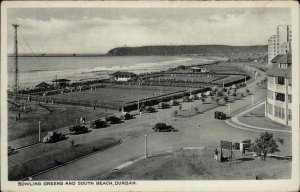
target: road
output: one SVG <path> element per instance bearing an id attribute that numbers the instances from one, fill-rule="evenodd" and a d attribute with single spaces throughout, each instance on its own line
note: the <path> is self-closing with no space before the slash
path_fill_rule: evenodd
<path id="1" fill-rule="evenodd" d="M 240 141 L 246 139 L 251 139 L 253 140 L 259 136 L 259 132 L 252 130 L 242 130 L 231 127 L 221 120 L 214 120 L 214 110 L 228 112 L 228 106 L 221 106 L 213 110 L 208 111 L 189 118 L 171 117 L 170 113 L 179 107 L 174 107 L 167 109 L 159 110 L 159 112 L 150 114 L 143 114 L 132 120 L 127 121 L 121 124 L 117 124 L 105 129 L 98 129 L 88 134 L 73 136 L 77 142 L 84 142 L 106 137 L 115 137 L 123 140 L 122 144 L 110 149 L 95 154 L 67 165 L 34 177 L 33 180 L 73 180 L 96 179 L 100 179 L 102 175 L 109 173 L 112 169 L 131 160 L 138 158 L 144 155 L 144 134 L 148 135 L 148 153 L 151 154 L 165 151 L 178 149 L 184 147 L 198 147 L 203 146 L 213 148 L 218 148 L 220 144 L 220 140 L 231 141 Z M 22 150 L 19 155 L 26 158 L 26 154 L 35 153 L 41 154 L 49 150 L 55 150 L 66 145 L 70 145 L 69 141 L 63 141 L 49 145 L 38 145 Z M 247 96 L 230 104 L 231 115 L 251 105 L 252 101 L 251 96 Z M 174 126 L 177 132 L 155 132 L 150 128 L 157 122 L 165 122 Z M 247 86 L 254 94 L 254 103 L 263 100 L 266 96 L 266 89 L 256 89 L 256 81 Z M 279 136 L 285 140 L 285 144 L 281 148 L 284 154 L 291 155 L 291 135 L 282 135 L 276 132 L 275 137 Z M 189 109 L 191 105 L 197 105 L 203 103 L 200 101 L 195 101 L 191 103 L 183 103 L 183 109 Z"/>

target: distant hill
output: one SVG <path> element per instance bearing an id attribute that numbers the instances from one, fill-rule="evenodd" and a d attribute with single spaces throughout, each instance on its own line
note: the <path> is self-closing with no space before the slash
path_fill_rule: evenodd
<path id="1" fill-rule="evenodd" d="M 112 49 L 106 55 L 114 55 L 118 56 L 125 55 L 135 56 L 146 55 L 186 55 L 190 54 L 205 55 L 224 55 L 228 56 L 232 54 L 243 53 L 267 53 L 267 45 L 245 46 L 238 46 L 216 45 L 179 45 L 177 46 L 153 46 L 131 47 L 120 47 Z"/>

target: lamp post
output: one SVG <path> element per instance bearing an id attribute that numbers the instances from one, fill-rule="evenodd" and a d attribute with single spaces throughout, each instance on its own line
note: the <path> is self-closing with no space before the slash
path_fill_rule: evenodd
<path id="1" fill-rule="evenodd" d="M 145 135 L 145 158 L 149 157 L 148 156 L 147 151 L 147 135 Z"/>
<path id="2" fill-rule="evenodd" d="M 38 124 L 39 132 L 39 143 L 41 140 L 41 121 L 39 121 L 39 126 Z"/>

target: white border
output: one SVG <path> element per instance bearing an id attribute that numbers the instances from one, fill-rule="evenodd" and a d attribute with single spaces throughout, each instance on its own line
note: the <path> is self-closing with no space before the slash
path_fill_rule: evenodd
<path id="1" fill-rule="evenodd" d="M 77 2 L 73 1 L 59 2 L 39 2 L 28 1 L 24 2 L 2 2 L 1 7 L 1 154 L 1 190 L 5 191 L 9 190 L 14 191 L 87 191 L 151 191 L 298 191 L 299 187 L 299 117 L 299 101 L 299 68 L 299 6 L 297 2 L 280 2 L 274 1 L 270 2 L 266 1 L 246 2 L 227 1 L 225 2 L 162 2 L 132 2 L 109 1 L 103 2 Z M 137 181 L 138 185 L 132 186 L 116 186 L 112 187 L 106 186 L 101 187 L 97 186 L 91 187 L 77 186 L 74 188 L 67 186 L 53 186 L 33 187 L 18 187 L 16 182 L 8 182 L 7 179 L 7 101 L 7 66 L 4 64 L 7 63 L 7 8 L 20 8 L 51 7 L 55 8 L 62 7 L 84 7 L 88 8 L 103 7 L 120 7 L 124 8 L 157 7 L 176 8 L 180 7 L 184 8 L 207 7 L 231 8 L 236 7 L 290 7 L 292 12 L 293 44 L 293 98 L 293 136 L 292 134 L 293 144 L 292 179 L 288 180 L 264 181 L 249 180 L 245 181 L 233 181 L 235 180 L 225 181 L 220 180 L 200 181 Z"/>

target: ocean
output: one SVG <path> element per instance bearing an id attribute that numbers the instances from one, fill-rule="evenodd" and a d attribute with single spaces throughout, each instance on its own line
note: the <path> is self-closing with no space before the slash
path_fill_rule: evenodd
<path id="1" fill-rule="evenodd" d="M 74 82 L 86 79 L 95 78 L 101 79 L 108 78 L 110 74 L 119 71 L 127 71 L 135 73 L 155 72 L 182 65 L 193 65 L 207 63 L 215 60 L 202 57 L 169 56 L 120 56 L 116 57 L 104 56 L 102 57 L 19 57 L 18 63 L 19 69 L 19 81 L 20 88 L 32 88 L 36 85 L 42 82 L 50 83 L 57 77 L 58 79 L 63 78 L 67 78 Z M 14 57 L 8 57 L 8 88 L 10 89 L 14 83 Z"/>

